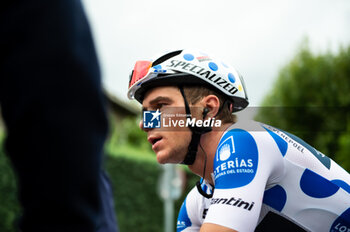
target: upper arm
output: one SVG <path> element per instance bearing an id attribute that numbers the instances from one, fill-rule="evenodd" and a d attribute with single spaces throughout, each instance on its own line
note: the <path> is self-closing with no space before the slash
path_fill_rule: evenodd
<path id="1" fill-rule="evenodd" d="M 208 199 L 204 199 L 198 192 L 196 188 L 197 187 L 194 187 L 187 196 L 183 203 L 181 207 L 178 215 L 177 226 L 177 232 L 198 232 L 200 229 L 204 219 L 206 211 L 208 207 L 209 202 Z"/>
<path id="2" fill-rule="evenodd" d="M 177 232 L 188 231 L 199 231 L 200 226 L 195 224 L 193 218 L 196 216 L 192 214 L 191 214 L 191 210 L 189 215 L 189 213 L 188 211 L 187 198 L 186 198 L 181 207 L 178 215 L 177 224 Z M 190 219 L 190 214 L 191 216 L 191 218 Z M 192 221 L 191 219 L 192 218 Z"/>

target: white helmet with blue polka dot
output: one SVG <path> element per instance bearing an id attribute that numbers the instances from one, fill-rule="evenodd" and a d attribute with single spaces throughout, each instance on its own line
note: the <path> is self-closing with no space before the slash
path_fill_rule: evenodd
<path id="1" fill-rule="evenodd" d="M 141 104 L 143 100 L 143 96 L 148 89 L 158 86 L 174 85 L 176 86 L 180 85 L 184 86 L 189 85 L 204 85 L 225 95 L 233 104 L 233 112 L 237 112 L 248 106 L 248 99 L 247 94 L 242 76 L 232 67 L 204 53 L 192 50 L 176 50 L 157 57 L 154 61 L 140 61 L 136 62 L 134 69 L 130 77 L 128 96 L 131 99 L 137 99 Z"/>

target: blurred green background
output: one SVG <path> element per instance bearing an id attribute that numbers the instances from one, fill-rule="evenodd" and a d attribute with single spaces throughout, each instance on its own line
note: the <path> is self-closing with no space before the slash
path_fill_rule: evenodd
<path id="1" fill-rule="evenodd" d="M 305 41 L 300 47 L 296 54 L 280 71 L 275 83 L 264 100 L 255 118 L 260 121 L 290 132 L 300 137 L 337 162 L 350 172 L 350 129 L 349 113 L 350 105 L 350 47 L 341 47 L 337 53 L 328 52 L 319 54 L 312 53 Z M 157 193 L 157 188 L 161 167 L 156 161 L 155 157 L 146 139 L 146 134 L 138 128 L 138 119 L 134 117 L 114 118 L 113 113 L 113 106 L 110 106 L 110 135 L 105 147 L 106 156 L 105 165 L 114 186 L 115 204 L 119 226 L 121 232 L 134 231 L 147 232 L 163 231 L 163 204 Z M 15 231 L 13 226 L 21 212 L 16 197 L 15 176 L 5 155 L 3 147 L 4 130 L 0 123 L 0 232 Z M 186 194 L 194 185 L 198 177 L 190 173 L 187 168 L 183 167 L 186 174 L 186 187 L 182 196 L 176 203 L 176 215 Z"/>

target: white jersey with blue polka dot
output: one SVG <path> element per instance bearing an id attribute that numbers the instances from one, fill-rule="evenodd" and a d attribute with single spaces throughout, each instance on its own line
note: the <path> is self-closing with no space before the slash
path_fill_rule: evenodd
<path id="1" fill-rule="evenodd" d="M 215 185 L 215 190 L 204 182 L 201 188 L 207 192 L 213 192 L 212 198 L 203 197 L 195 187 L 189 193 L 180 210 L 177 225 L 177 232 L 199 231 L 202 223 L 212 223 L 227 227 L 241 232 L 260 231 L 303 231 L 326 232 L 350 232 L 350 174 L 332 160 L 296 136 L 268 125 L 253 121 L 243 121 L 232 125 L 223 135 L 217 148 L 212 174 Z"/>

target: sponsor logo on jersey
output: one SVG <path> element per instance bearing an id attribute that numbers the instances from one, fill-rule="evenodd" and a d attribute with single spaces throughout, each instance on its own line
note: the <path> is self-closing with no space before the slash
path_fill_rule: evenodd
<path id="1" fill-rule="evenodd" d="M 330 169 L 331 163 L 330 158 L 325 155 L 317 150 L 313 147 L 298 137 L 285 131 L 279 130 L 268 125 L 267 125 L 262 126 L 265 127 L 270 130 L 276 134 L 288 143 L 293 145 L 291 146 L 293 147 L 303 154 L 305 154 L 305 150 L 309 151 L 312 155 L 316 157 L 327 169 Z"/>
<path id="2" fill-rule="evenodd" d="M 178 216 L 177 225 L 177 232 L 180 232 L 186 229 L 186 228 L 191 226 L 192 224 L 187 212 L 187 209 L 186 204 L 187 198 L 186 198 L 182 205 Z"/>
<path id="3" fill-rule="evenodd" d="M 215 204 L 219 204 L 228 205 L 236 207 L 245 209 L 249 211 L 253 208 L 254 204 L 254 202 L 247 202 L 242 200 L 241 198 L 237 198 L 231 197 L 230 199 L 226 198 L 212 198 L 211 201 L 211 205 Z"/>
<path id="4" fill-rule="evenodd" d="M 247 132 L 243 130 L 238 129 L 234 129 L 226 133 L 221 140 L 217 149 L 216 156 L 214 163 L 214 167 L 215 187 L 219 189 L 223 189 L 239 187 L 244 186 L 248 184 L 254 179 L 256 172 L 258 164 L 258 153 L 257 146 L 253 137 Z"/>
<path id="5" fill-rule="evenodd" d="M 349 208 L 338 217 L 333 224 L 331 228 L 330 232 L 350 232 L 350 208 Z"/>
<path id="6" fill-rule="evenodd" d="M 350 228 L 349 225 L 344 224 L 340 223 L 338 223 L 332 228 L 331 232 L 350 232 Z"/>
<path id="7" fill-rule="evenodd" d="M 272 127 L 267 125 L 264 125 L 263 127 L 275 133 L 276 134 L 285 141 L 290 144 L 292 144 L 292 148 L 293 147 L 299 151 L 299 152 L 304 153 L 305 148 L 295 141 L 288 136 L 284 133 L 283 133 L 275 128 Z"/>
<path id="8" fill-rule="evenodd" d="M 202 215 L 202 219 L 205 219 L 208 211 L 208 208 L 205 208 L 203 211 Z"/>
<path id="9" fill-rule="evenodd" d="M 177 221 L 177 230 L 179 230 L 183 229 L 187 227 L 185 222 L 183 221 Z"/>
<path id="10" fill-rule="evenodd" d="M 184 61 L 174 60 L 170 60 L 170 64 L 166 66 L 180 71 L 184 71 L 192 73 L 199 76 L 203 77 L 211 82 L 216 85 L 224 89 L 230 93 L 235 94 L 238 90 L 237 88 L 223 78 L 212 72 L 199 66 Z"/>

